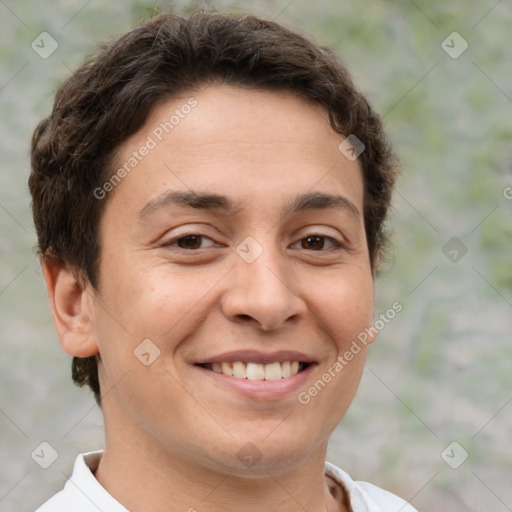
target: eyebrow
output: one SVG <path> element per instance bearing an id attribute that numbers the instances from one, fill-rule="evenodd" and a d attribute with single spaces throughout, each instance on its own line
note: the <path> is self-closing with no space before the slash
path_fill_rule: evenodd
<path id="1" fill-rule="evenodd" d="M 139 218 L 143 219 L 155 211 L 173 206 L 179 206 L 197 209 L 206 210 L 223 211 L 227 213 L 234 213 L 237 208 L 231 199 L 226 196 L 216 194 L 198 193 L 191 191 L 187 192 L 177 191 L 162 194 L 149 201 L 139 212 Z"/>
<path id="2" fill-rule="evenodd" d="M 203 210 L 221 211 L 228 214 L 234 214 L 239 209 L 239 204 L 235 204 L 229 197 L 217 194 L 201 193 L 190 191 L 186 192 L 180 191 L 174 191 L 165 193 L 149 201 L 139 212 L 139 217 L 141 220 L 158 210 L 168 208 L 172 206 L 179 206 Z M 360 213 L 354 203 L 344 196 L 317 192 L 307 192 L 309 193 L 298 194 L 291 203 L 283 209 L 290 213 L 300 213 L 308 210 L 319 209 L 338 208 L 346 211 L 355 217 L 359 217 Z"/>
<path id="3" fill-rule="evenodd" d="M 290 206 L 291 213 L 300 212 L 312 209 L 317 209 L 338 208 L 346 211 L 355 217 L 359 217 L 360 213 L 354 203 L 347 198 L 341 195 L 335 195 L 317 192 L 308 192 L 310 193 L 299 194 L 295 199 Z"/>

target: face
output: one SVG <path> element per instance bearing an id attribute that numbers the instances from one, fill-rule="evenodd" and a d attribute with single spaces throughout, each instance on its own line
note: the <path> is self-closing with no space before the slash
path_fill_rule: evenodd
<path id="1" fill-rule="evenodd" d="M 262 470 L 300 464 L 326 447 L 328 438 L 353 399 L 363 370 L 365 347 L 340 369 L 332 370 L 338 357 L 343 357 L 359 333 L 371 324 L 373 312 L 373 283 L 363 221 L 363 184 L 360 163 L 346 159 L 337 147 L 344 138 L 331 129 L 326 111 L 290 93 L 258 91 L 212 84 L 202 90 L 157 106 L 145 126 L 118 151 L 116 170 L 133 158 L 126 174 L 110 193 L 100 225 L 101 250 L 100 285 L 92 309 L 95 342 L 101 355 L 100 376 L 107 433 L 115 431 L 166 454 L 184 458 L 211 468 L 243 472 L 249 470 L 244 454 L 261 457 L 257 467 Z"/>

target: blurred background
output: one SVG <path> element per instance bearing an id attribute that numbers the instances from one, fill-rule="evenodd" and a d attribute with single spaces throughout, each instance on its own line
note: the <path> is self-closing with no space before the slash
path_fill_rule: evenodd
<path id="1" fill-rule="evenodd" d="M 179 11 L 199 7 L 248 11 L 279 22 L 319 42 L 334 47 L 381 116 L 402 163 L 402 173 L 388 227 L 393 241 L 389 258 L 376 284 L 378 316 L 398 300 L 404 308 L 383 330 L 371 349 L 360 389 L 352 407 L 331 438 L 328 459 L 358 479 L 367 480 L 403 496 L 420 510 L 499 512 L 512 511 L 512 85 L 510 80 L 512 4 L 505 0 L 449 0 L 441 3 L 424 0 L 382 0 L 367 2 L 332 0 L 272 0 L 157 3 L 148 1 L 100 2 L 96 0 L 0 0 L 0 149 L 0 250 L 1 372 L 0 409 L 0 511 L 30 512 L 62 487 L 78 453 L 103 447 L 103 419 L 89 391 L 76 388 L 70 378 L 70 360 L 60 348 L 52 323 L 43 280 L 34 249 L 36 240 L 31 218 L 27 180 L 29 172 L 29 140 L 36 123 L 49 113 L 58 84 L 103 42 L 114 38 L 158 11 L 173 6 Z M 34 462 L 41 442 L 49 442 L 59 456 L 47 470 Z"/>

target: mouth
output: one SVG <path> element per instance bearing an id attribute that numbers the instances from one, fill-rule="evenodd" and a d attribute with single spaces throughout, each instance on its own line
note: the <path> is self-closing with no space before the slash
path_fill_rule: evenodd
<path id="1" fill-rule="evenodd" d="M 313 355 L 295 351 L 277 351 L 270 353 L 243 350 L 220 354 L 194 362 L 193 366 L 207 379 L 208 385 L 212 385 L 215 389 L 226 391 L 231 394 L 265 402 L 291 398 L 311 380 L 315 368 L 319 363 L 315 360 Z"/>
<path id="2" fill-rule="evenodd" d="M 224 375 L 238 379 L 244 379 L 254 381 L 276 381 L 294 376 L 306 370 L 313 362 L 297 361 L 276 361 L 264 364 L 250 361 L 236 361 L 232 362 L 226 361 L 224 362 L 200 363 L 196 365 L 214 373 Z"/>

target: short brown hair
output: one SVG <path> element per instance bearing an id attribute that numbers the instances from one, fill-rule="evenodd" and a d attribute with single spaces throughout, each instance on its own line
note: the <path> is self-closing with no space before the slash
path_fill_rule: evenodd
<path id="1" fill-rule="evenodd" d="M 366 147 L 359 157 L 364 178 L 364 221 L 371 266 L 374 274 L 385 243 L 384 225 L 397 172 L 394 158 L 379 117 L 354 85 L 347 70 L 330 49 L 316 44 L 274 22 L 243 14 L 220 14 L 201 10 L 188 15 L 162 14 L 133 29 L 101 50 L 66 80 L 57 93 L 52 113 L 39 123 L 33 134 L 29 183 L 40 258 L 60 261 L 76 271 L 79 279 L 87 280 L 97 290 L 100 252 L 98 233 L 99 220 L 107 199 L 99 200 L 93 193 L 111 176 L 115 150 L 141 127 L 156 104 L 211 82 L 219 82 L 258 89 L 288 90 L 324 107 L 328 113 L 331 127 L 344 136 L 355 135 Z M 100 404 L 97 358 L 73 358 L 72 379 L 79 385 L 89 384 Z"/>

